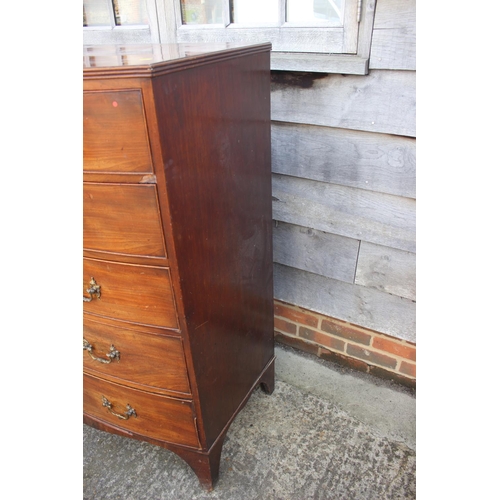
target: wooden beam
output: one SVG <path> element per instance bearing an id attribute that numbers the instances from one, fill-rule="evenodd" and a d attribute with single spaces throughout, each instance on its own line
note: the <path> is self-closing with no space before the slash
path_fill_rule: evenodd
<path id="1" fill-rule="evenodd" d="M 277 122 L 272 122 L 272 166 L 273 172 L 363 189 L 412 198 L 416 198 L 416 139 L 379 134 L 308 125 Z"/>
<path id="2" fill-rule="evenodd" d="M 354 55 L 331 54 L 309 53 L 275 52 L 271 52 L 271 70 L 297 71 L 304 72 L 313 72 L 336 73 L 364 75 L 368 73 L 368 57 L 362 57 Z"/>
<path id="3" fill-rule="evenodd" d="M 361 242 L 356 272 L 355 284 L 373 288 L 378 290 L 412 300 L 416 300 L 416 254 L 373 244 L 366 242 Z"/>
<path id="4" fill-rule="evenodd" d="M 331 234 L 326 232 L 283 222 L 276 222 L 273 232 L 273 257 L 275 262 L 350 283 L 354 283 L 355 272 L 359 246 L 359 241 L 353 239 Z"/>
<path id="5" fill-rule="evenodd" d="M 273 75 L 271 90 L 271 118 L 275 121 L 310 124 L 399 135 L 412 137 L 416 137 L 416 72 L 375 70 L 366 76 L 350 75 L 325 75 L 315 77 L 310 74 L 283 74 Z"/>
<path id="6" fill-rule="evenodd" d="M 415 234 L 416 228 L 416 205 L 414 200 L 342 186 L 281 175 L 273 173 L 273 219 L 312 228 L 334 234 L 412 252 L 416 250 Z"/>

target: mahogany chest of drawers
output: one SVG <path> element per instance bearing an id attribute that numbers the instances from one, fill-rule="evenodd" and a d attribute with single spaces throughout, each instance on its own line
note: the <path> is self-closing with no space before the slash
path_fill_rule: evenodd
<path id="1" fill-rule="evenodd" d="M 270 44 L 248 45 L 204 45 L 99 46 L 84 47 L 83 98 L 83 189 L 84 211 L 83 316 L 84 422 L 97 428 L 164 447 L 178 454 L 191 466 L 204 486 L 211 490 L 218 476 L 223 440 L 232 421 L 259 384 L 270 394 L 274 389 L 274 375 L 270 121 Z"/>

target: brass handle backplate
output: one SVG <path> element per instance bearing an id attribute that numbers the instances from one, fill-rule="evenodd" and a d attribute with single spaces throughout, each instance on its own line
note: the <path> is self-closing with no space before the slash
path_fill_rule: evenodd
<path id="1" fill-rule="evenodd" d="M 93 300 L 95 294 L 97 299 L 100 299 L 101 295 L 101 289 L 100 285 L 97 284 L 94 278 L 95 277 L 91 277 L 89 284 L 89 288 L 85 291 L 90 294 L 90 297 L 87 297 L 83 296 L 83 301 L 85 302 L 89 302 Z"/>
<path id="2" fill-rule="evenodd" d="M 116 349 L 112 343 L 110 347 L 110 351 L 106 355 L 107 359 L 95 356 L 92 352 L 93 347 L 84 337 L 83 342 L 83 349 L 87 351 L 92 359 L 101 363 L 108 364 L 114 360 L 119 361 L 120 357 L 120 352 Z"/>
<path id="3" fill-rule="evenodd" d="M 117 413 L 113 410 L 113 407 L 109 400 L 103 396 L 102 397 L 102 405 L 107 408 L 109 412 L 120 419 L 127 420 L 132 416 L 136 417 L 137 419 L 137 415 L 135 409 L 133 408 L 128 404 L 126 406 L 126 411 L 124 415 Z"/>

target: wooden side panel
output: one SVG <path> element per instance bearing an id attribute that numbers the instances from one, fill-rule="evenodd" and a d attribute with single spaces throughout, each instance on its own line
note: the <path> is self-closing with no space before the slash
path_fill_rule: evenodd
<path id="1" fill-rule="evenodd" d="M 84 249 L 140 256 L 166 257 L 166 251 L 163 236 L 156 189 L 156 185 L 136 185 L 84 183 L 83 196 L 84 218 L 83 235 Z"/>
<path id="2" fill-rule="evenodd" d="M 365 242 L 361 242 L 355 283 L 363 286 L 375 288 L 378 290 L 412 300 L 416 300 L 416 256 L 414 253 L 406 252 L 376 245 Z"/>
<path id="3" fill-rule="evenodd" d="M 84 379 L 83 404 L 85 413 L 140 435 L 177 444 L 200 448 L 196 426 L 194 419 L 191 401 L 181 400 L 159 395 L 147 393 L 107 381 L 85 374 Z M 103 404 L 103 396 L 112 404 L 112 411 L 123 416 L 127 410 L 127 404 L 134 409 L 137 416 L 124 420 L 111 413 Z"/>
<path id="4" fill-rule="evenodd" d="M 412 137 L 416 137 L 416 72 L 400 72 L 376 70 L 365 76 L 343 75 L 277 74 L 273 74 L 271 116 L 273 121 L 279 121 L 327 126 L 355 130 L 393 134 Z"/>
<path id="5" fill-rule="evenodd" d="M 91 277 L 95 278 L 96 283 L 101 287 L 101 298 L 95 298 L 90 302 L 84 302 L 84 312 L 96 315 L 127 322 L 175 329 L 179 326 L 173 295 L 169 268 L 136 265 L 84 258 L 83 271 L 83 282 L 84 296 L 89 296 L 87 291 Z"/>
<path id="6" fill-rule="evenodd" d="M 189 394 L 190 390 L 181 338 L 148 334 L 121 327 L 103 324 L 92 320 L 88 315 L 84 315 L 84 339 L 92 345 L 92 351 L 83 350 L 83 367 L 88 372 L 94 372 L 98 376 L 105 378 L 118 378 L 130 384 L 149 390 L 160 392 L 169 391 L 180 393 Z M 93 359 L 90 355 L 106 360 L 110 359 L 105 355 L 111 351 L 111 345 L 119 352 L 119 357 L 106 364 Z"/>
<path id="7" fill-rule="evenodd" d="M 273 215 L 274 219 L 360 240 L 367 241 L 415 253 L 415 234 L 416 220 L 414 200 L 303 179 L 273 174 Z"/>
<path id="8" fill-rule="evenodd" d="M 272 126 L 272 166 L 273 172 L 352 187 L 410 198 L 416 198 L 416 140 L 410 138 L 325 127 L 297 124 L 274 122 Z"/>
<path id="9" fill-rule="evenodd" d="M 293 304 L 310 309 L 329 316 L 413 342 L 416 340 L 416 302 L 370 288 L 350 284 L 275 263 L 274 271 L 275 275 L 275 298 Z"/>
<path id="10" fill-rule="evenodd" d="M 171 74 L 153 81 L 162 142 L 172 226 L 183 301 L 208 445 L 218 436 L 273 355 L 272 222 L 271 191 L 269 55 L 267 51 Z"/>
<path id="11" fill-rule="evenodd" d="M 416 70 L 416 0 L 377 0 L 372 39 L 370 62 L 370 69 L 412 70 Z"/>
<path id="12" fill-rule="evenodd" d="M 83 93 L 83 161 L 84 171 L 113 172 L 152 172 L 153 170 L 142 100 L 141 90 L 127 90 L 123 91 L 93 92 L 89 91 Z"/>
<path id="13" fill-rule="evenodd" d="M 317 230 L 283 222 L 276 222 L 273 232 L 273 256 L 275 262 L 350 283 L 354 283 L 358 255 L 359 241 Z"/>

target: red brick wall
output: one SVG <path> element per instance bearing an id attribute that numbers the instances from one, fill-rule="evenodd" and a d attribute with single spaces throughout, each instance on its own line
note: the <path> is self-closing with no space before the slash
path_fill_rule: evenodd
<path id="1" fill-rule="evenodd" d="M 275 340 L 282 343 L 316 355 L 321 358 L 337 362 L 354 369 L 369 373 L 379 377 L 390 379 L 410 387 L 416 387 L 416 347 L 413 343 L 398 339 L 358 326 L 286 303 L 274 300 L 274 318 Z"/>

